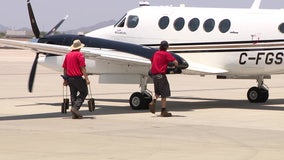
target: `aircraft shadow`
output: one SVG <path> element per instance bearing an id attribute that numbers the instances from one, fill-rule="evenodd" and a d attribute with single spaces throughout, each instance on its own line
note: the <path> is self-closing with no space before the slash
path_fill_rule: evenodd
<path id="1" fill-rule="evenodd" d="M 284 99 L 270 99 L 265 103 L 251 103 L 247 100 L 238 100 L 218 99 L 214 99 L 194 98 L 187 98 L 175 97 L 171 97 L 171 101 L 169 101 L 167 105 L 171 107 L 171 110 L 176 111 L 184 111 L 202 109 L 222 108 L 243 109 L 267 110 L 274 111 L 284 111 Z M 201 100 L 203 101 L 195 102 L 191 102 L 185 101 L 186 102 L 175 101 L 177 100 Z"/>
<path id="2" fill-rule="evenodd" d="M 169 110 L 178 112 L 179 111 L 191 111 L 201 109 L 223 108 L 242 109 L 264 110 L 271 111 L 284 111 L 284 99 L 271 99 L 265 103 L 251 103 L 246 100 L 238 100 L 216 99 L 193 98 L 191 97 L 171 97 L 168 101 L 167 105 Z M 141 113 L 150 112 L 147 110 L 133 110 L 129 107 L 127 99 L 96 99 L 96 109 L 95 112 L 89 112 L 86 102 L 83 105 L 80 112 L 84 115 L 85 119 L 95 119 L 94 117 L 97 115 L 125 114 L 133 113 L 133 114 L 137 113 Z M 26 115 L 4 116 L 0 117 L 0 121 L 22 120 L 33 119 L 61 118 L 66 119 L 70 119 L 71 115 L 70 111 L 66 114 L 61 114 L 61 103 L 34 103 L 36 104 L 18 106 L 16 107 L 35 106 L 41 106 L 41 105 L 53 107 L 58 107 L 58 112 L 49 113 L 31 114 Z M 104 101 L 116 103 L 126 103 L 126 106 L 102 105 L 98 105 L 97 102 Z M 158 100 L 157 106 L 157 110 L 159 110 L 160 103 Z"/>

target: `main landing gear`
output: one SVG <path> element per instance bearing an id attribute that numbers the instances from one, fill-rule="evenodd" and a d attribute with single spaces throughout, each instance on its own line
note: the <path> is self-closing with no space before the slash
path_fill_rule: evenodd
<path id="1" fill-rule="evenodd" d="M 133 110 L 137 110 L 148 109 L 148 106 L 149 104 L 152 100 L 152 93 L 148 90 L 147 89 L 147 84 L 148 76 L 143 76 L 145 75 L 141 76 L 140 81 L 141 92 L 136 92 L 132 94 L 129 100 L 129 103 L 131 107 Z"/>
<path id="2" fill-rule="evenodd" d="M 248 90 L 247 95 L 248 100 L 253 103 L 263 103 L 267 101 L 269 96 L 269 94 L 268 87 L 264 84 L 263 79 L 264 79 L 263 76 L 257 78 L 258 86 L 259 87 L 253 87 Z"/>

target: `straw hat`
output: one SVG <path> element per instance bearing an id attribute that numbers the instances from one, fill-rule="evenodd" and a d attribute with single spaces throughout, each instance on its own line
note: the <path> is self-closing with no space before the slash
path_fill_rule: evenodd
<path id="1" fill-rule="evenodd" d="M 78 40 L 74 40 L 73 43 L 70 48 L 72 49 L 70 50 L 78 50 L 85 46 L 85 44 L 81 43 L 81 41 L 77 39 Z"/>

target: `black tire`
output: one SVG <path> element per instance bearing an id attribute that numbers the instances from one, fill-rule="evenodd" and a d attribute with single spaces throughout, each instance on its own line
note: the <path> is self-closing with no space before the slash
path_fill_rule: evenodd
<path id="1" fill-rule="evenodd" d="M 143 95 L 141 94 L 143 93 L 137 92 L 136 92 L 132 94 L 129 100 L 130 107 L 134 110 L 140 110 L 144 108 L 145 106 L 145 99 Z"/>
<path id="2" fill-rule="evenodd" d="M 263 103 L 267 101 L 269 96 L 269 94 L 268 90 L 261 88 L 255 87 L 253 87 L 249 89 L 247 93 L 247 97 L 250 102 L 253 103 Z"/>
<path id="3" fill-rule="evenodd" d="M 269 94 L 268 90 L 261 88 L 260 91 L 260 96 L 261 94 L 260 101 L 258 102 L 264 103 L 268 100 L 269 96 Z"/>
<path id="4" fill-rule="evenodd" d="M 255 103 L 259 102 L 260 96 L 260 89 L 257 87 L 253 87 L 249 89 L 247 93 L 247 97 L 248 99 L 251 103 Z"/>
<path id="5" fill-rule="evenodd" d="M 145 102 L 144 100 L 144 105 L 142 109 L 149 109 L 149 103 L 152 102 L 152 94 L 147 91 L 144 91 L 142 94 L 144 98 Z"/>

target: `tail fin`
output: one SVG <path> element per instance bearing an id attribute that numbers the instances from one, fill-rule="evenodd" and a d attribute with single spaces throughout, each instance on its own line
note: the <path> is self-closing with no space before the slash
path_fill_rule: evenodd
<path id="1" fill-rule="evenodd" d="M 261 4 L 261 0 L 254 0 L 253 5 L 252 3 L 251 9 L 259 9 Z"/>

